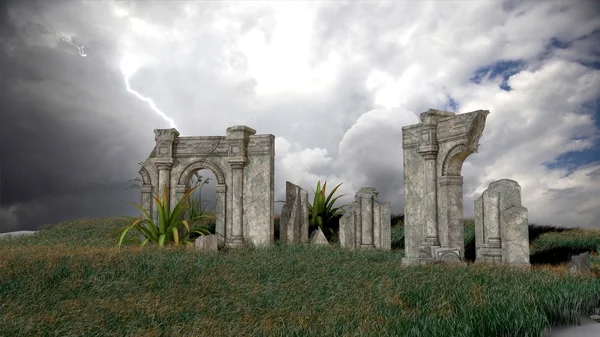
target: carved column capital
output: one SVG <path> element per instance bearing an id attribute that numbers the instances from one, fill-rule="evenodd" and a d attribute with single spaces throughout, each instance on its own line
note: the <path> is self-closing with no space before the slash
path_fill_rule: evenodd
<path id="1" fill-rule="evenodd" d="M 437 143 L 437 124 L 423 124 L 421 131 L 421 141 L 417 150 L 417 152 L 424 156 L 426 160 L 432 160 L 436 158 L 439 147 Z"/>
<path id="2" fill-rule="evenodd" d="M 157 163 L 156 165 L 158 170 L 170 170 L 172 167 L 172 163 Z"/>
<path id="3" fill-rule="evenodd" d="M 229 161 L 230 166 L 231 164 L 232 169 L 242 169 L 246 166 L 246 162 L 245 161 L 241 161 L 237 160 L 238 161 Z"/>

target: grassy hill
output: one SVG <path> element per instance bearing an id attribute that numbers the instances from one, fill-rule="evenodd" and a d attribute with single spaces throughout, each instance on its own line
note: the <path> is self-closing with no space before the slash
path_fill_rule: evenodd
<path id="1" fill-rule="evenodd" d="M 379 335 L 426 336 L 539 336 L 547 325 L 577 324 L 579 314 L 589 313 L 600 305 L 600 285 L 599 272 L 600 231 L 530 226 L 532 262 L 536 262 L 530 271 L 506 267 L 471 264 L 463 266 L 441 264 L 417 267 L 402 267 L 403 230 L 401 216 L 393 216 L 393 251 L 346 251 L 333 244 L 329 247 L 316 247 L 308 245 L 279 245 L 266 249 L 249 248 L 205 254 L 181 247 L 166 248 L 129 246 L 115 248 L 119 229 L 130 223 L 126 218 L 84 219 L 47 226 L 34 236 L 0 240 L 0 336 L 84 336 L 319 336 L 323 335 L 352 336 Z M 592 250 L 592 273 L 569 275 L 564 268 L 563 256 Z M 465 243 L 468 252 L 472 243 L 472 222 L 467 221 Z"/>

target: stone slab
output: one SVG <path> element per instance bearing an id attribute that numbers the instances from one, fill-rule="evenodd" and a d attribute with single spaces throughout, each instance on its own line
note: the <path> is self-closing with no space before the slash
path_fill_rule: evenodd
<path id="1" fill-rule="evenodd" d="M 298 186 L 288 181 L 286 183 L 286 201 L 282 208 L 280 220 L 280 241 L 283 243 L 307 243 L 309 238 L 308 236 L 309 224 L 308 199 L 308 193 Z"/>

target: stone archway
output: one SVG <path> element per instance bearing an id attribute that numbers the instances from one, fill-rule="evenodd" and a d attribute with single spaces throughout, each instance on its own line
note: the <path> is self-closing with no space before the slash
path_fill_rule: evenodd
<path id="1" fill-rule="evenodd" d="M 431 109 L 420 115 L 422 123 L 403 127 L 404 197 L 405 231 L 405 257 L 402 264 L 408 265 L 417 264 L 429 260 L 451 260 L 464 258 L 463 207 L 463 179 L 461 172 L 464 160 L 477 150 L 489 110 L 480 110 L 457 115 L 451 112 Z"/>
<path id="2" fill-rule="evenodd" d="M 148 181 L 143 183 L 152 187 L 146 189 L 155 194 L 163 191 L 164 186 L 168 189 L 169 203 L 171 210 L 186 192 L 188 178 L 195 172 L 201 169 L 209 169 L 215 174 L 217 181 L 216 193 L 217 197 L 217 223 L 216 230 L 219 240 L 219 246 L 238 247 L 246 243 L 261 246 L 274 244 L 274 134 L 255 135 L 256 131 L 246 126 L 233 126 L 228 128 L 226 136 L 182 137 L 176 129 L 154 129 L 156 146 L 142 166 Z M 148 211 L 154 208 L 146 202 L 143 207 Z M 142 192 L 142 204 L 146 195 Z M 157 219 L 155 211 L 152 215 Z"/>
<path id="3" fill-rule="evenodd" d="M 141 204 L 142 208 L 148 212 L 148 214 L 154 216 L 154 204 L 153 199 L 152 180 L 148 171 L 143 167 L 138 171 L 142 179 L 142 183 L 140 188 L 141 190 Z"/>
<path id="4" fill-rule="evenodd" d="M 216 226 L 215 233 L 218 237 L 218 241 L 221 243 L 225 243 L 225 228 L 227 208 L 226 205 L 227 198 L 226 194 L 227 188 L 225 176 L 221 169 L 217 165 L 205 160 L 190 163 L 182 172 L 177 179 L 178 183 L 176 187 L 176 200 L 180 200 L 188 190 L 188 183 L 194 173 L 203 169 L 209 169 L 215 176 L 217 181 L 216 190 L 216 207 L 215 211 L 216 219 Z"/>

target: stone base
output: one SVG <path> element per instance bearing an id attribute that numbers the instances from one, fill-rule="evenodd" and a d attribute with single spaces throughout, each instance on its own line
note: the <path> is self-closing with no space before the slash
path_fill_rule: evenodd
<path id="1" fill-rule="evenodd" d="M 438 260 L 446 262 L 461 262 L 461 257 L 460 259 L 461 252 L 460 248 L 440 247 L 435 247 L 437 248 L 432 248 L 433 254 L 433 255 L 437 261 Z"/>
<path id="2" fill-rule="evenodd" d="M 411 258 L 405 257 L 401 259 L 401 264 L 404 266 L 415 266 L 420 265 L 420 262 L 421 258 Z"/>
<path id="3" fill-rule="evenodd" d="M 404 266 L 414 266 L 425 265 L 426 263 L 433 262 L 437 261 L 431 258 L 408 258 L 406 257 L 401 259 L 401 264 Z"/>
<path id="4" fill-rule="evenodd" d="M 234 239 L 226 243 L 226 247 L 231 248 L 240 248 L 244 247 L 244 241 L 241 239 Z"/>
<path id="5" fill-rule="evenodd" d="M 194 243 L 194 247 L 197 251 L 208 252 L 214 252 L 218 251 L 217 235 L 207 235 L 205 236 L 200 236 L 196 239 Z"/>

